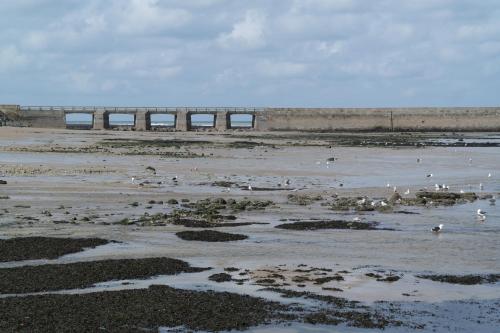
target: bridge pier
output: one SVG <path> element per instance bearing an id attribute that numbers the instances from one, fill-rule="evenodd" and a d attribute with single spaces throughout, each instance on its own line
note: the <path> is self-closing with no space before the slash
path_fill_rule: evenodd
<path id="1" fill-rule="evenodd" d="M 177 111 L 176 115 L 175 130 L 178 131 L 188 131 L 190 128 L 190 122 L 189 115 L 187 111 Z"/>
<path id="2" fill-rule="evenodd" d="M 229 122 L 230 122 L 228 118 L 229 118 L 229 113 L 225 111 L 220 111 L 215 114 L 215 129 L 218 131 L 226 131 L 228 128 Z"/>
<path id="3" fill-rule="evenodd" d="M 137 111 L 135 115 L 135 130 L 142 131 L 150 130 L 151 128 L 151 120 L 150 113 L 146 111 Z"/>
<path id="4" fill-rule="evenodd" d="M 108 129 L 109 127 L 109 113 L 103 110 L 98 110 L 94 112 L 93 117 L 93 129 L 96 130 L 101 130 Z"/>

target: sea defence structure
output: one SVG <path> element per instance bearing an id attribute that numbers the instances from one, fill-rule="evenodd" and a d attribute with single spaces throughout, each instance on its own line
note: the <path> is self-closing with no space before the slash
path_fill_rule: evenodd
<path id="1" fill-rule="evenodd" d="M 500 107 L 403 108 L 267 108 L 199 107 L 73 107 L 0 105 L 0 124 L 11 126 L 24 126 L 46 128 L 73 128 L 102 130 L 118 128 L 141 131 L 154 130 L 184 131 L 201 130 L 225 131 L 235 129 L 263 131 L 315 131 L 320 132 L 345 131 L 500 131 Z M 127 125 L 113 123 L 110 118 L 116 115 L 128 115 L 133 120 Z M 72 124 L 66 120 L 73 114 L 79 114 L 87 117 L 88 121 L 84 124 Z M 169 125 L 158 125 L 151 119 L 157 115 L 168 115 L 171 120 Z M 204 115 L 212 120 L 207 125 L 201 126 L 192 119 Z M 242 115 L 248 120 L 244 126 L 232 119 Z"/>

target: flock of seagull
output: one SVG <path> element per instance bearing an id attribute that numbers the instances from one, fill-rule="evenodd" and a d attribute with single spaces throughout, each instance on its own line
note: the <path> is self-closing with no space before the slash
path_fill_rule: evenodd
<path id="1" fill-rule="evenodd" d="M 477 209 L 476 214 L 479 221 L 485 222 L 488 213 L 481 209 Z M 438 184 L 436 183 L 434 187 L 436 191 L 448 191 L 450 188 L 450 186 L 445 184 Z M 438 233 L 442 232 L 444 225 L 440 224 L 430 229 L 434 233 Z M 291 179 L 285 179 L 284 186 L 288 187 L 291 183 Z M 491 205 L 495 205 L 496 198 L 494 197 L 489 200 Z M 426 174 L 426 178 L 432 178 L 434 175 L 431 173 Z M 404 195 L 410 195 L 410 189 L 408 188 L 404 193 Z M 382 206 L 388 205 L 383 200 L 378 203 Z M 253 187 L 249 184 L 247 188 L 249 191 L 253 191 Z M 422 158 L 417 158 L 416 160 L 417 164 L 422 162 Z M 131 177 L 131 183 L 135 185 L 135 177 Z M 176 184 L 178 179 L 176 175 L 172 179 Z M 483 190 L 484 186 L 481 182 L 478 189 Z M 393 191 L 397 193 L 397 187 L 393 185 Z M 151 167 L 147 167 L 150 168 L 156 175 L 156 170 Z M 387 182 L 386 187 L 389 188 L 392 186 Z M 487 177 L 490 178 L 492 177 L 491 173 L 488 173 Z M 461 188 L 460 193 L 465 193 L 465 191 Z M 229 192 L 231 188 L 227 188 L 225 192 Z M 469 158 L 469 163 L 471 163 L 473 159 Z M 354 221 L 359 220 L 359 218 L 355 218 Z M 329 161 L 327 161 L 327 166 L 328 168 Z M 375 202 L 372 202 L 372 205 L 375 205 Z M 319 160 L 316 164 L 320 164 Z M 297 189 L 293 190 L 296 191 Z M 364 204 L 364 202 L 361 203 Z"/>

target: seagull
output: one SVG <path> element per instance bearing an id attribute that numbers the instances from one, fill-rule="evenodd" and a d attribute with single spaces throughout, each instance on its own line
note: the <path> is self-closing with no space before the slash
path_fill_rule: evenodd
<path id="1" fill-rule="evenodd" d="M 362 220 L 358 217 L 354 217 L 353 220 L 353 222 L 359 222 Z"/>
<path id="2" fill-rule="evenodd" d="M 387 188 L 390 188 L 390 184 L 388 182 L 386 185 Z"/>
<path id="3" fill-rule="evenodd" d="M 486 212 L 481 210 L 482 209 L 478 209 L 477 212 L 478 217 L 482 220 L 485 220 L 486 218 L 486 214 L 487 214 Z"/>
<path id="4" fill-rule="evenodd" d="M 427 174 L 426 177 L 429 178 L 433 177 L 433 174 L 431 173 L 429 174 Z"/>
<path id="5" fill-rule="evenodd" d="M 132 184 L 135 184 L 135 179 L 133 176 L 131 179 Z"/>
<path id="6" fill-rule="evenodd" d="M 173 181 L 177 181 L 177 175 L 175 175 L 172 179 Z"/>
<path id="7" fill-rule="evenodd" d="M 410 189 L 408 188 L 404 193 L 405 195 L 409 195 L 410 193 Z"/>
<path id="8" fill-rule="evenodd" d="M 394 193 L 395 192 L 397 192 L 397 188 L 395 185 L 393 188 Z"/>
<path id="9" fill-rule="evenodd" d="M 443 228 L 443 224 L 439 224 L 439 226 L 437 226 L 431 229 L 432 232 L 437 233 L 441 232 Z"/>
<path id="10" fill-rule="evenodd" d="M 496 201 L 496 197 L 491 197 L 493 198 L 489 199 L 490 205 L 495 205 Z"/>
<path id="11" fill-rule="evenodd" d="M 291 180 L 290 179 L 286 179 L 285 184 L 286 185 L 290 185 L 291 184 Z"/>
<path id="12" fill-rule="evenodd" d="M 421 161 L 420 157 L 419 159 L 418 157 L 416 161 L 418 162 L 416 163 L 418 163 L 422 162 Z"/>
<path id="13" fill-rule="evenodd" d="M 387 202 L 386 204 L 383 200 L 382 202 L 381 200 L 380 205 L 383 207 L 387 206 Z"/>
<path id="14" fill-rule="evenodd" d="M 492 173 L 488 173 L 488 178 L 491 178 L 492 175 L 490 174 Z"/>
<path id="15" fill-rule="evenodd" d="M 460 191 L 461 194 L 464 194 L 465 192 L 462 188 Z"/>
<path id="16" fill-rule="evenodd" d="M 481 182 L 479 185 L 480 190 L 483 190 L 484 188 L 483 184 Z"/>
<path id="17" fill-rule="evenodd" d="M 248 185 L 248 190 L 251 191 L 253 190 L 251 185 Z"/>

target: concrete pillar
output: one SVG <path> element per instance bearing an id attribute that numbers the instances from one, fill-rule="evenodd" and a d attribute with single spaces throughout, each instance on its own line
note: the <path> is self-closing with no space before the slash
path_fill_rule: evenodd
<path id="1" fill-rule="evenodd" d="M 98 110 L 94 112 L 93 117 L 93 129 L 98 130 L 108 129 L 109 127 L 109 115 L 106 111 L 102 110 Z"/>
<path id="2" fill-rule="evenodd" d="M 219 111 L 221 112 L 217 112 L 215 116 L 215 127 L 217 131 L 226 131 L 228 128 L 229 122 L 230 124 L 229 116 L 228 112 L 224 111 Z"/>
<path id="3" fill-rule="evenodd" d="M 152 129 L 151 128 L 151 126 L 150 113 L 146 111 L 137 111 L 135 115 L 135 129 L 139 131 L 143 131 Z"/>
<path id="4" fill-rule="evenodd" d="M 271 113 L 271 111 L 260 111 L 255 113 L 253 121 L 253 126 L 255 130 L 266 130 L 267 128 L 267 121 L 268 117 Z"/>
<path id="5" fill-rule="evenodd" d="M 176 131 L 186 131 L 190 130 L 190 117 L 188 112 L 186 111 L 177 111 L 176 116 L 176 120 L 175 127 Z"/>

